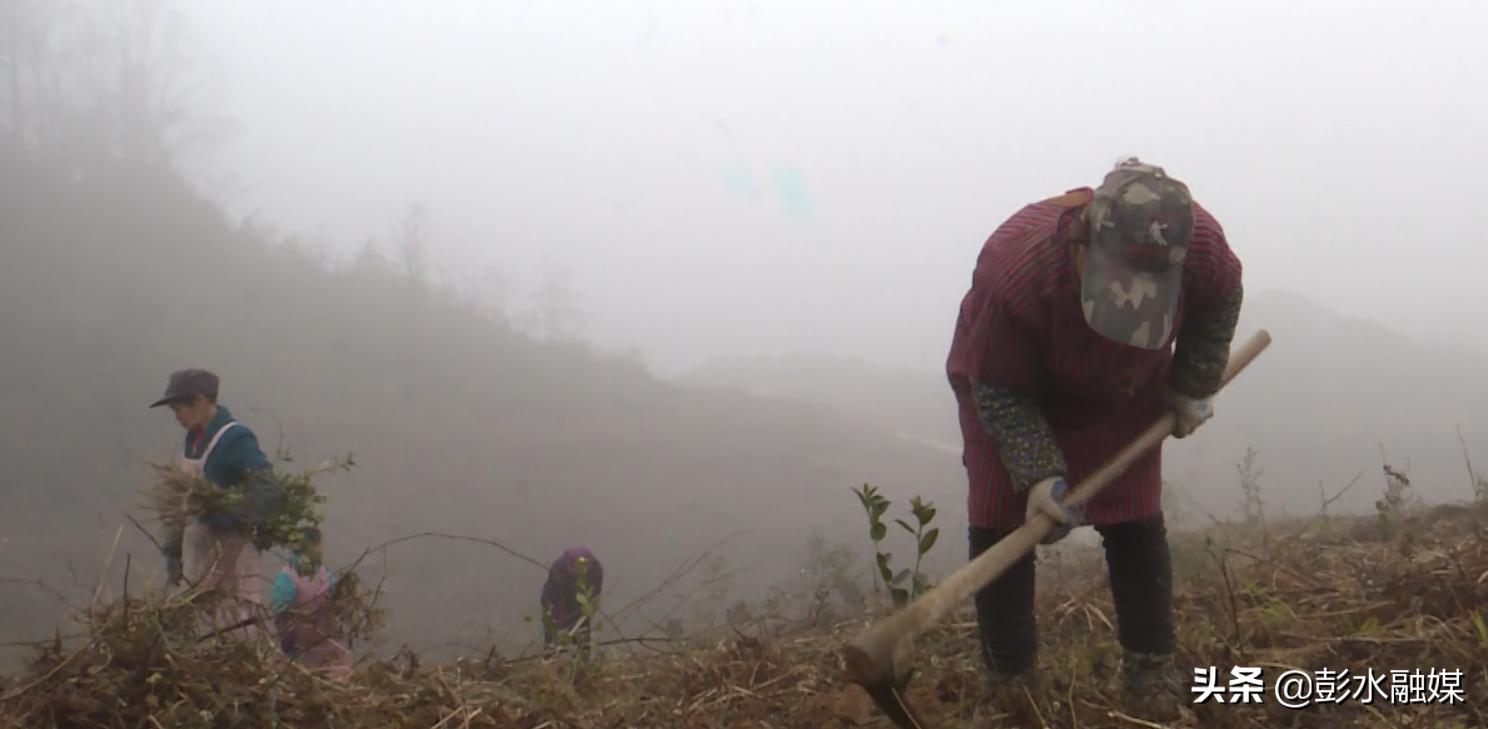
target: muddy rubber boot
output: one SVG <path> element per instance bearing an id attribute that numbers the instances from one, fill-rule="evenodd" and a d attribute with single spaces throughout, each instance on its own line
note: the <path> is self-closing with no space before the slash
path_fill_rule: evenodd
<path id="1" fill-rule="evenodd" d="M 1159 721 L 1172 721 L 1180 716 L 1180 707 L 1186 702 L 1182 677 L 1171 654 L 1150 654 L 1127 650 L 1122 653 L 1121 680 L 1124 699 L 1130 713 L 1141 718 Z"/>

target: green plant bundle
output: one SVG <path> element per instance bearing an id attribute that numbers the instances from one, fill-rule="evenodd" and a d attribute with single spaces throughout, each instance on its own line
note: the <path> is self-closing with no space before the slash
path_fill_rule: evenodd
<path id="1" fill-rule="evenodd" d="M 355 464 L 349 452 L 344 458 L 326 462 L 299 473 L 289 473 L 275 469 L 271 471 L 271 477 L 277 481 L 281 501 L 279 506 L 255 526 L 255 540 L 261 549 L 285 547 L 313 559 L 301 560 L 307 565 L 320 563 L 319 549 L 307 543 L 302 527 L 319 525 L 325 519 L 321 508 L 327 500 L 316 488 L 313 478 L 322 473 L 350 470 Z M 242 501 L 246 492 L 240 487 L 232 490 L 235 499 Z"/>
<path id="2" fill-rule="evenodd" d="M 323 520 L 322 506 L 327 499 L 317 491 L 314 480 L 318 474 L 349 470 L 355 465 L 350 453 L 343 458 L 328 461 L 296 474 L 274 467 L 251 477 L 248 482 L 228 488 L 222 488 L 174 463 L 164 464 L 150 463 L 157 477 L 144 493 L 143 509 L 159 523 L 170 528 L 180 529 L 206 514 L 241 512 L 251 499 L 262 498 L 261 493 L 272 493 L 276 505 L 253 524 L 253 540 L 259 549 L 286 548 L 311 559 L 302 560 L 308 570 L 318 563 L 318 550 L 306 540 L 302 527 L 319 525 Z"/>

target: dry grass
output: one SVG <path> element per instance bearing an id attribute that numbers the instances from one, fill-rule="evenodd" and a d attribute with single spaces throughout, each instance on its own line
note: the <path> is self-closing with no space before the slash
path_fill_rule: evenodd
<path id="1" fill-rule="evenodd" d="M 205 513 L 216 501 L 219 490 L 175 462 L 163 463 L 148 462 L 156 477 L 142 490 L 140 507 L 153 521 L 170 528 L 181 529 Z"/>
<path id="2" fill-rule="evenodd" d="M 408 652 L 388 661 L 365 660 L 349 683 L 330 682 L 285 663 L 271 647 L 227 634 L 205 637 L 201 599 L 151 597 L 123 599 L 95 612 L 80 645 L 68 647 L 60 640 L 39 650 L 29 671 L 0 683 L 0 727 L 474 727 L 541 729 L 561 727 L 835 727 L 884 725 L 863 691 L 844 682 L 836 651 L 864 622 L 791 634 L 745 625 L 717 643 L 622 655 L 616 651 L 574 673 L 559 659 L 504 659 L 494 654 L 427 668 Z M 1372 520 L 1339 520 L 1273 525 L 1266 543 L 1229 527 L 1174 535 L 1182 666 L 1215 666 L 1223 676 L 1234 665 L 1264 666 L 1268 681 L 1287 667 L 1314 670 L 1462 669 L 1466 703 L 1409 705 L 1352 701 L 1299 711 L 1282 709 L 1269 693 L 1263 706 L 1204 704 L 1170 727 L 1488 727 L 1488 632 L 1474 617 L 1488 615 L 1488 507 L 1441 507 L 1411 516 L 1398 538 L 1384 539 Z M 1119 727 L 1160 726 L 1143 718 L 1144 706 L 1122 706 L 1116 692 L 1114 617 L 1098 552 L 1091 550 L 1041 572 L 1040 611 L 1045 687 L 1035 695 L 989 708 L 994 720 L 1008 726 Z M 985 680 L 970 619 L 964 616 L 921 639 L 909 699 L 933 726 L 966 726 L 974 707 L 985 700 Z M 352 585 L 345 600 L 366 595 Z M 371 627 L 370 608 L 357 613 Z"/>

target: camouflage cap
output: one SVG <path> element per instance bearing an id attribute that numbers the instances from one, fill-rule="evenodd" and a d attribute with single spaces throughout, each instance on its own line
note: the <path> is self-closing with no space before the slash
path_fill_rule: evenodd
<path id="1" fill-rule="evenodd" d="M 1144 349 L 1161 349 L 1167 345 L 1173 329 L 1173 316 L 1179 297 L 1183 263 L 1194 225 L 1192 201 L 1186 185 L 1167 176 L 1162 168 L 1130 160 L 1108 173 L 1092 200 L 1089 211 L 1089 239 L 1082 272 L 1081 297 L 1085 319 L 1096 332 L 1110 339 Z"/>

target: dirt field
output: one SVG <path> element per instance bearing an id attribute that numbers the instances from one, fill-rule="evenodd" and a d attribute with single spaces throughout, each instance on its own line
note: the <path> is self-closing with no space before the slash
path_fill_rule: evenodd
<path id="1" fill-rule="evenodd" d="M 608 637 L 598 660 L 582 669 L 540 657 L 504 658 L 493 653 L 444 665 L 423 665 L 410 653 L 384 662 L 364 662 L 349 684 L 330 683 L 281 662 L 273 651 L 227 634 L 203 637 L 196 605 L 149 596 L 95 606 L 89 626 L 38 647 L 30 670 L 4 680 L 0 727 L 490 727 L 536 729 L 563 727 L 811 727 L 888 726 L 863 692 L 843 679 L 836 650 L 867 623 L 862 619 L 811 629 L 791 620 L 741 619 L 717 636 L 671 641 Z M 1317 519 L 1250 528 L 1228 525 L 1172 534 L 1180 618 L 1180 666 L 1216 669 L 1222 694 L 1234 665 L 1262 668 L 1264 688 L 1259 704 L 1206 703 L 1193 706 L 1174 727 L 1484 727 L 1488 721 L 1488 505 L 1434 507 L 1387 522 L 1375 518 Z M 1141 706 L 1123 706 L 1115 689 L 1117 656 L 1112 612 L 1099 550 L 1085 546 L 1042 561 L 1040 607 L 1045 685 L 1038 696 L 989 705 L 971 616 L 961 615 L 920 640 L 908 697 L 930 726 L 967 726 L 978 703 L 995 726 L 1152 727 Z M 1341 700 L 1294 710 L 1280 705 L 1273 681 L 1289 669 L 1311 675 L 1316 695 L 1328 678 L 1323 669 L 1350 674 L 1334 677 Z M 1392 671 L 1421 671 L 1416 681 L 1392 690 Z M 1373 685 L 1381 692 L 1367 702 L 1357 689 Z"/>

